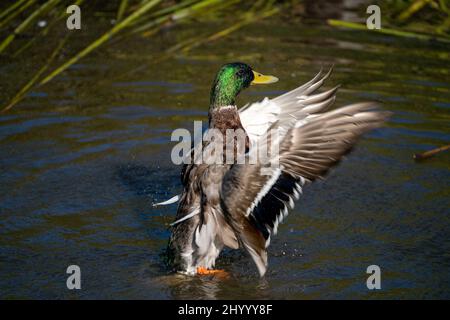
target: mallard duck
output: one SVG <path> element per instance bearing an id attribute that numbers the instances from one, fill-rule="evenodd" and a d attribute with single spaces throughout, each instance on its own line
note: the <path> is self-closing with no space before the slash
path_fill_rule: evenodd
<path id="1" fill-rule="evenodd" d="M 276 82 L 278 78 L 257 73 L 248 64 L 236 62 L 223 65 L 212 84 L 208 117 L 210 127 L 221 131 L 241 129 L 246 133 L 245 157 L 252 153 L 252 147 L 260 142 L 274 127 L 281 132 L 276 141 L 279 153 L 269 159 L 271 163 L 187 164 L 182 168 L 181 178 L 183 189 L 182 194 L 160 204 L 167 204 L 179 201 L 176 217 L 172 224 L 168 250 L 174 270 L 188 275 L 216 273 L 220 271 L 213 269 L 217 258 L 224 247 L 235 249 L 244 248 L 254 261 L 260 276 L 265 275 L 268 265 L 267 249 L 273 236 L 277 233 L 278 224 L 287 216 L 305 185 L 321 177 L 351 149 L 362 134 L 381 125 L 388 117 L 390 113 L 380 110 L 376 103 L 370 102 L 353 104 L 333 110 L 329 110 L 335 99 L 338 86 L 321 93 L 315 93 L 332 73 L 332 68 L 325 74 L 321 71 L 311 80 L 298 88 L 272 99 L 265 99 L 238 109 L 235 102 L 236 96 L 244 89 L 253 84 L 264 84 Z"/>

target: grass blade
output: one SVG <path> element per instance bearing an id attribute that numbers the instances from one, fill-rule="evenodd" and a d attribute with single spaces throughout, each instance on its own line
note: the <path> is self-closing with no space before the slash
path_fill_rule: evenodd
<path id="1" fill-rule="evenodd" d="M 2 19 L 10 13 L 10 12 L 15 10 L 24 3 L 29 0 L 20 0 L 16 2 L 2 12 L 0 14 L 0 20 Z"/>
<path id="2" fill-rule="evenodd" d="M 139 17 L 161 2 L 161 0 L 153 0 L 146 3 L 136 11 L 125 19 L 117 24 L 109 31 L 104 34 L 88 46 L 55 70 L 41 81 L 40 84 L 44 84 L 48 82 L 82 58 L 107 41 L 114 35 L 120 31 L 125 28 L 135 19 Z"/>
<path id="3" fill-rule="evenodd" d="M 14 97 L 8 104 L 6 107 L 1 110 L 1 114 L 9 110 L 10 109 L 21 100 L 23 99 L 23 98 L 26 94 L 34 85 L 39 79 L 44 72 L 46 71 L 58 54 L 63 47 L 66 42 L 68 38 L 69 33 L 58 45 L 51 55 L 49 59 L 46 63 L 33 77 Z"/>
<path id="4" fill-rule="evenodd" d="M 66 11 L 63 11 L 59 16 L 48 24 L 40 33 L 40 34 L 35 36 L 20 48 L 12 54 L 14 58 L 18 56 L 28 48 L 36 41 L 43 38 L 40 37 L 47 35 L 52 26 L 59 22 L 59 21 L 67 16 Z M 83 0 L 78 0 L 73 4 L 79 6 L 85 1 Z"/>
<path id="5" fill-rule="evenodd" d="M 431 2 L 431 0 L 416 0 L 405 10 L 398 16 L 398 20 L 400 21 L 404 21 L 408 19 L 417 12 L 421 10 L 424 6 Z"/>
<path id="6" fill-rule="evenodd" d="M 23 12 L 24 11 L 30 6 L 34 4 L 37 1 L 35 0 L 28 0 L 24 5 L 20 7 L 16 10 L 9 16 L 5 17 L 5 19 L 4 20 L 0 22 L 0 28 L 1 28 Z"/>
<path id="7" fill-rule="evenodd" d="M 14 39 L 17 35 L 24 31 L 38 16 L 50 9 L 57 4 L 60 0 L 49 0 L 49 1 L 44 4 L 44 5 L 40 7 L 35 11 L 25 20 L 14 30 L 14 32 L 9 35 L 0 45 L 0 53 L 2 53 L 9 45 Z"/>
<path id="8" fill-rule="evenodd" d="M 383 27 L 382 29 L 378 29 L 370 30 L 371 31 L 389 35 L 410 38 L 412 38 L 429 41 L 433 40 L 448 43 L 450 43 L 450 38 L 438 37 L 406 31 L 388 28 Z M 329 19 L 328 24 L 332 26 L 343 27 L 352 29 L 356 30 L 360 30 L 367 31 L 367 26 L 364 24 L 356 23 L 345 21 L 340 20 Z"/>
<path id="9" fill-rule="evenodd" d="M 117 16 L 117 21 L 121 21 L 128 6 L 128 0 L 121 0 L 118 11 Z"/>

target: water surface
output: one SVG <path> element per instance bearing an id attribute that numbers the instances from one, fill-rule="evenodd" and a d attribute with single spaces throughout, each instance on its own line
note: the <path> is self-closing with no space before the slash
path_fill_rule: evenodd
<path id="1" fill-rule="evenodd" d="M 126 76 L 117 76 L 152 60 L 151 54 L 155 47 L 166 45 L 164 38 L 149 43 L 134 38 L 90 56 L 48 85 L 37 89 L 11 111 L 0 116 L 0 298 L 136 298 L 181 299 L 230 298 L 293 299 L 338 298 L 450 298 L 450 269 L 449 152 L 422 163 L 414 163 L 411 154 L 448 144 L 450 140 L 450 119 L 449 47 L 440 44 L 393 38 L 370 33 L 331 29 L 319 23 L 304 25 L 273 17 L 245 28 L 224 39 L 199 47 L 186 56 L 178 56 Z M 170 162 L 170 133 L 176 128 L 193 129 L 193 120 L 206 120 L 210 83 L 221 64 L 238 60 L 250 63 L 257 71 L 277 75 L 282 80 L 271 86 L 252 87 L 240 95 L 238 105 L 276 96 L 309 80 L 321 68 L 334 64 L 334 74 L 326 83 L 326 89 L 341 83 L 336 106 L 364 100 L 377 100 L 395 114 L 386 127 L 369 133 L 350 156 L 323 181 L 308 187 L 287 220 L 282 224 L 269 250 L 269 271 L 264 279 L 259 279 L 250 258 L 242 251 L 224 251 L 218 261 L 218 267 L 230 271 L 229 278 L 187 277 L 169 274 L 164 264 L 164 251 L 169 235 L 168 225 L 174 218 L 176 205 L 155 209 L 150 205 L 180 192 L 179 168 Z M 72 264 L 80 265 L 82 272 L 82 291 L 66 290 L 66 267 Z M 373 263 L 381 267 L 383 289 L 375 292 L 366 288 L 366 268 Z M 26 71 L 26 65 L 10 61 L 3 69 L 14 68 L 19 79 Z M 2 76 L 3 88 L 11 88 L 12 79 Z M 2 102 L 15 91 L 1 92 Z"/>

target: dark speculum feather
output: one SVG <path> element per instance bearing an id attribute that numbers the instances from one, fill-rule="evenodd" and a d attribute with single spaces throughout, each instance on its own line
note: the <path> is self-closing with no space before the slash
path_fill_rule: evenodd
<path id="1" fill-rule="evenodd" d="M 285 208 L 289 200 L 290 196 L 292 196 L 296 187 L 296 184 L 299 180 L 291 175 L 283 172 L 268 193 L 260 201 L 253 211 L 253 220 L 259 221 L 255 225 L 262 233 L 266 241 L 270 235 L 270 231 L 267 227 L 273 229 L 276 218 Z"/>

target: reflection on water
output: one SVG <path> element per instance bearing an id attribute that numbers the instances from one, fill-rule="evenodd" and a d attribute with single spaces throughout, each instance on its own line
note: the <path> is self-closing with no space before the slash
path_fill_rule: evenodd
<path id="1" fill-rule="evenodd" d="M 230 37 L 196 50 L 189 56 L 166 61 L 127 78 L 113 78 L 137 66 L 139 57 L 149 57 L 150 44 L 110 48 L 104 55 L 92 55 L 48 86 L 40 88 L 9 113 L 0 116 L 0 298 L 173 298 L 182 299 L 249 298 L 253 299 L 372 298 L 449 298 L 450 273 L 449 154 L 444 153 L 423 163 L 413 163 L 411 154 L 446 144 L 450 141 L 449 118 L 450 90 L 448 65 L 450 48 L 442 45 L 391 38 L 370 33 L 335 30 L 317 25 L 302 26 L 275 17 L 243 29 Z M 212 78 L 220 65 L 233 60 L 244 60 L 260 71 L 277 75 L 281 81 L 269 87 L 250 88 L 239 96 L 238 104 L 278 95 L 310 79 L 322 66 L 335 65 L 335 71 L 327 86 L 342 85 L 336 104 L 340 105 L 363 100 L 379 100 L 395 114 L 387 127 L 370 133 L 347 160 L 331 173 L 329 178 L 306 189 L 296 208 L 281 227 L 269 250 L 269 270 L 265 279 L 259 279 L 251 260 L 242 251 L 225 251 L 220 258 L 217 266 L 228 271 L 230 277 L 192 277 L 170 274 L 164 263 L 164 252 L 176 206 L 153 208 L 151 203 L 169 198 L 180 191 L 179 168 L 170 163 L 172 129 L 183 127 L 193 130 L 193 120 L 205 120 Z M 82 291 L 73 292 L 65 289 L 66 267 L 77 263 L 82 269 Z M 367 265 L 378 264 L 382 271 L 382 291 L 369 292 L 365 285 Z M 25 72 L 21 64 L 16 64 L 17 73 Z M 12 93 L 1 91 L 0 100 Z M 126 59 L 132 51 L 134 59 Z"/>

